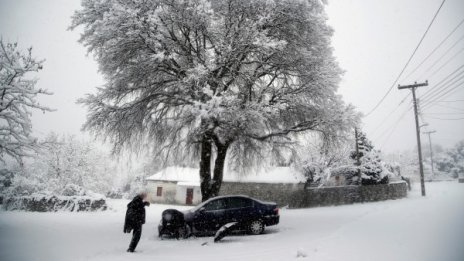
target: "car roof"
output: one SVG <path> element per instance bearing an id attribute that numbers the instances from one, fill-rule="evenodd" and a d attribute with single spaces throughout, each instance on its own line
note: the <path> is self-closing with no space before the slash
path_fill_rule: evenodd
<path id="1" fill-rule="evenodd" d="M 217 196 L 213 198 L 211 198 L 207 201 L 218 199 L 228 198 L 239 197 L 250 199 L 251 199 L 255 200 L 254 199 L 248 196 L 244 195 L 224 195 L 220 196 Z"/>

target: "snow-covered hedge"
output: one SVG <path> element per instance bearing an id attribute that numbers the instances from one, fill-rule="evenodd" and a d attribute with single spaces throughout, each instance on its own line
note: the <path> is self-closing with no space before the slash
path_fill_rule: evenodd
<path id="1" fill-rule="evenodd" d="M 107 208 L 106 200 L 103 196 L 96 194 L 91 194 L 83 196 L 61 196 L 36 193 L 29 196 L 22 196 L 4 197 L 3 208 L 6 210 L 20 210 L 40 212 L 72 211 L 76 212 L 85 211 L 93 211 L 106 210 Z"/>

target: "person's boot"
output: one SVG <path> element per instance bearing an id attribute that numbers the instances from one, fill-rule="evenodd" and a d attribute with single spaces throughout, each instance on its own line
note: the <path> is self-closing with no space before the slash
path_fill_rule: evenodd
<path id="1" fill-rule="evenodd" d="M 133 253 L 134 251 L 134 250 L 129 248 L 128 250 L 127 248 L 127 252 Z"/>

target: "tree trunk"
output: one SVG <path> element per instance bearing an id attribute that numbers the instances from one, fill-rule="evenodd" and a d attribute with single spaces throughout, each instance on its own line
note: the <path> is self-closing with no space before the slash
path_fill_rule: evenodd
<path id="1" fill-rule="evenodd" d="M 205 137 L 202 141 L 201 143 L 200 166 L 200 180 L 202 197 L 202 201 L 204 201 L 210 198 L 211 184 L 211 164 L 212 146 L 211 141 Z"/>
<path id="2" fill-rule="evenodd" d="M 227 143 L 226 145 L 220 144 L 216 144 L 217 148 L 217 157 L 216 157 L 214 169 L 213 174 L 213 181 L 211 185 L 210 197 L 214 197 L 219 195 L 219 193 L 222 183 L 223 179 L 223 175 L 225 160 L 227 153 L 227 151 L 229 146 Z"/>

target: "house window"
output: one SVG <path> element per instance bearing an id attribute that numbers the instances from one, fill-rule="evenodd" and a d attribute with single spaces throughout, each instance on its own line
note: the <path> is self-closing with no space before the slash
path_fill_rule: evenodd
<path id="1" fill-rule="evenodd" d="M 157 187 L 157 191 L 156 196 L 161 197 L 162 195 L 162 187 Z"/>

